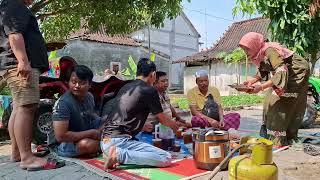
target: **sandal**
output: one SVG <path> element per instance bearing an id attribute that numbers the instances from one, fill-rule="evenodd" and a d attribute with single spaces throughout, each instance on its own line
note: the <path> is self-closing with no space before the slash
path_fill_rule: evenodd
<path id="1" fill-rule="evenodd" d="M 55 159 L 48 158 L 46 164 L 43 165 L 38 167 L 34 167 L 26 168 L 27 171 L 33 171 L 48 170 L 60 168 L 64 166 L 65 166 L 65 162 L 63 161 L 59 161 Z"/>
<path id="2" fill-rule="evenodd" d="M 47 146 L 43 145 L 39 145 L 36 149 L 36 151 L 32 153 L 36 156 L 39 157 L 44 157 L 49 154 L 50 154 L 50 150 Z"/>

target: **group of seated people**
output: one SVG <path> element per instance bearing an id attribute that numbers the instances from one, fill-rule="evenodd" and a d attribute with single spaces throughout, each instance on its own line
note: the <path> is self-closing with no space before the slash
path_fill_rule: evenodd
<path id="1" fill-rule="evenodd" d="M 150 144 L 135 140 L 135 136 L 141 131 L 150 132 L 154 131 L 154 125 L 159 122 L 175 131 L 180 127 L 213 127 L 226 130 L 231 127 L 238 128 L 240 117 L 237 113 L 223 115 L 223 110 L 221 104 L 220 92 L 215 87 L 209 87 L 208 75 L 205 71 L 201 70 L 196 73 L 196 82 L 197 86 L 189 91 L 187 95 L 190 102 L 190 109 L 193 116 L 190 123 L 180 117 L 170 103 L 170 99 L 166 93 L 168 86 L 168 77 L 165 72 L 156 71 L 156 66 L 153 62 L 146 58 L 141 58 L 137 65 L 137 74 L 136 79 L 124 85 L 119 91 L 113 101 L 109 104 L 110 112 L 103 117 L 99 117 L 95 112 L 94 108 L 95 104 L 93 96 L 88 92 L 93 78 L 93 72 L 87 67 L 83 65 L 76 66 L 72 72 L 69 82 L 69 91 L 62 95 L 57 101 L 53 109 L 53 124 L 56 142 L 54 148 L 58 155 L 65 157 L 77 157 L 83 155 L 96 155 L 103 152 L 106 170 L 114 169 L 118 164 L 128 164 L 147 165 L 159 167 L 165 167 L 170 165 L 172 160 L 171 154 Z M 219 119 L 213 119 L 203 114 L 201 110 L 203 109 L 207 96 L 211 94 L 219 106 Z"/>

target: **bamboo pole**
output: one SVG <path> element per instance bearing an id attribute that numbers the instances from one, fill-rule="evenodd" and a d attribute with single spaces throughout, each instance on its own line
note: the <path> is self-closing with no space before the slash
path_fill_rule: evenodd
<path id="1" fill-rule="evenodd" d="M 247 55 L 245 55 L 246 60 L 246 64 L 245 77 L 246 82 L 248 79 L 248 60 Z"/>

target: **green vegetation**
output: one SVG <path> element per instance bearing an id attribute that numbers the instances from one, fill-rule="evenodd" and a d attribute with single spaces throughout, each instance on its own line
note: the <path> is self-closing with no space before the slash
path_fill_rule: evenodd
<path id="1" fill-rule="evenodd" d="M 11 94 L 9 88 L 7 86 L 5 87 L 0 91 L 0 95 L 6 95 L 11 96 Z"/>
<path id="2" fill-rule="evenodd" d="M 263 101 L 264 96 L 245 94 L 240 94 L 242 95 L 223 96 L 222 97 L 222 104 L 224 108 L 231 107 L 241 106 L 250 105 L 254 105 L 261 104 Z M 187 98 L 183 97 L 181 98 L 173 98 L 172 101 L 173 104 L 177 104 L 178 105 L 180 109 L 184 109 L 185 110 L 189 109 L 189 104 Z"/>
<path id="3" fill-rule="evenodd" d="M 112 0 L 114 1 L 106 0 L 35 0 L 30 7 L 31 11 L 35 14 L 40 23 L 41 29 L 47 41 L 55 41 L 64 40 L 73 32 L 83 27 L 94 32 L 102 28 L 109 34 L 126 34 L 138 29 L 142 28 L 149 24 L 156 27 L 163 26 L 163 22 L 165 18 L 175 18 L 180 13 L 182 8 L 181 4 L 182 0 L 172 0 L 168 1 L 160 0 Z"/>
<path id="4" fill-rule="evenodd" d="M 0 95 L 6 95 L 11 96 L 11 94 L 9 89 L 6 85 L 0 92 Z M 2 106 L 0 104 L 0 118 L 1 118 L 4 112 L 4 110 Z"/>
<path id="5" fill-rule="evenodd" d="M 1 106 L 0 109 L 0 117 L 1 119 L 4 112 L 4 110 Z"/>
<path id="6" fill-rule="evenodd" d="M 255 95 L 246 94 L 242 94 L 240 95 L 224 96 L 222 97 L 222 101 L 223 107 L 231 107 L 247 105 L 254 105 L 259 104 L 263 102 L 263 96 Z"/>
<path id="7" fill-rule="evenodd" d="M 236 0 L 236 6 L 233 10 L 233 14 L 236 15 L 240 13 L 243 15 L 249 15 L 258 14 L 270 19 L 269 29 L 271 33 L 273 39 L 282 43 L 302 55 L 306 57 L 310 57 L 310 61 L 313 69 L 318 58 L 317 55 L 320 49 L 320 25 L 319 27 L 320 19 L 320 12 L 316 11 L 319 6 L 319 2 L 310 0 Z M 310 12 L 314 15 L 312 17 L 309 13 L 309 9 L 314 10 Z"/>
<path id="8" fill-rule="evenodd" d="M 171 100 L 173 101 L 170 101 L 174 104 L 177 104 L 180 109 L 187 110 L 189 109 L 189 103 L 187 99 L 188 98 L 182 97 L 180 98 L 175 98 Z"/>
<path id="9" fill-rule="evenodd" d="M 221 52 L 217 54 L 216 58 L 223 59 L 225 63 L 232 64 L 232 63 L 236 63 L 245 62 L 246 58 L 246 55 L 243 49 L 239 48 L 234 49 L 231 53 Z"/>

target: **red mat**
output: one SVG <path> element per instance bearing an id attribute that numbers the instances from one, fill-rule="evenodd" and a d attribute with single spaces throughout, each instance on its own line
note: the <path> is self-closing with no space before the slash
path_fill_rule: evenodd
<path id="1" fill-rule="evenodd" d="M 143 167 L 144 166 L 130 165 L 123 165 L 118 167 L 118 170 L 109 173 L 119 178 L 127 180 L 138 179 L 155 179 L 164 180 L 162 179 L 169 180 L 175 180 L 207 172 L 206 170 L 197 169 L 195 166 L 194 161 L 193 159 L 183 159 L 183 160 L 175 162 L 169 167 L 165 168 Z M 104 164 L 103 159 L 100 157 L 98 158 L 86 160 L 82 160 L 86 163 L 92 166 L 101 170 L 104 170 Z"/>

